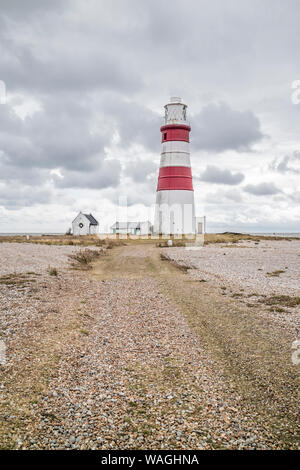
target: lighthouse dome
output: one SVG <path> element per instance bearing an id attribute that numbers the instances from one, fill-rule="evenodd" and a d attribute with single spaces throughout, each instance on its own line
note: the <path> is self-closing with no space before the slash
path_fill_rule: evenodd
<path id="1" fill-rule="evenodd" d="M 182 99 L 180 97 L 174 96 L 170 98 L 170 103 L 181 103 Z"/>
<path id="2" fill-rule="evenodd" d="M 188 124 L 187 122 L 187 118 L 186 113 L 187 105 L 183 103 L 182 104 L 182 99 L 179 97 L 171 97 L 170 102 L 165 105 L 165 124 Z"/>

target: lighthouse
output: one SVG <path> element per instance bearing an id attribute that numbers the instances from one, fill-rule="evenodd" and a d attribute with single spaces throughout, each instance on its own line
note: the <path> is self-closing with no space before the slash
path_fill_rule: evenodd
<path id="1" fill-rule="evenodd" d="M 182 102 L 181 98 L 177 97 L 172 97 L 169 103 L 165 105 L 165 112 L 164 125 L 160 128 L 162 136 L 162 143 L 160 165 L 157 188 L 154 225 L 154 233 L 159 234 L 186 235 L 191 234 L 195 234 L 195 217 L 194 194 L 190 159 L 189 144 L 189 135 L 191 128 L 187 120 L 187 105 Z"/>

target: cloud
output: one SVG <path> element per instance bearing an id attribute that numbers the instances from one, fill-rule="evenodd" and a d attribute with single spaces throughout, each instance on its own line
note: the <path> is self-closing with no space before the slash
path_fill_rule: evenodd
<path id="1" fill-rule="evenodd" d="M 227 103 L 218 103 L 220 104 L 211 103 L 204 107 L 201 112 L 193 117 L 192 122 L 192 143 L 194 148 L 220 152 L 227 150 L 232 150 L 241 151 L 250 150 L 252 145 L 262 139 L 263 135 L 260 128 L 260 123 L 258 119 L 252 111 L 241 111 L 233 110 Z"/>
<path id="2" fill-rule="evenodd" d="M 107 119 L 109 120 L 117 131 L 120 137 L 120 145 L 124 148 L 131 146 L 133 144 L 137 144 L 141 145 L 145 148 L 159 153 L 161 139 L 160 128 L 162 124 L 162 117 L 157 113 L 152 111 L 141 103 L 115 96 L 110 93 L 104 96 L 99 102 L 99 106 Z"/>
<path id="3" fill-rule="evenodd" d="M 62 173 L 62 177 L 53 175 L 55 184 L 57 187 L 64 188 L 84 188 L 97 189 L 111 187 L 116 187 L 120 182 L 121 163 L 115 159 L 108 159 L 103 161 L 99 161 L 99 169 L 90 172 L 66 170 L 66 171 Z"/>
<path id="4" fill-rule="evenodd" d="M 147 160 L 139 160 L 141 159 L 130 162 L 128 162 L 125 167 L 124 173 L 125 175 L 130 177 L 136 182 L 145 182 L 147 178 L 148 179 L 150 175 L 157 171 L 157 165 L 152 162 L 153 161 Z"/>
<path id="5" fill-rule="evenodd" d="M 283 174 L 287 173 L 300 174 L 300 154 L 299 152 L 295 152 L 291 155 L 287 155 L 281 159 L 277 159 L 273 160 L 269 166 L 270 169 L 279 173 Z M 294 166 L 290 166 L 289 164 L 295 165 L 296 163 L 296 167 Z"/>
<path id="6" fill-rule="evenodd" d="M 300 204 L 300 191 L 296 191 L 292 194 L 290 195 L 292 196 L 290 196 L 293 201 Z M 300 216 L 300 213 L 299 214 Z"/>
<path id="7" fill-rule="evenodd" d="M 23 207 L 29 207 L 33 206 L 37 204 L 47 204 L 51 203 L 53 194 L 51 190 L 47 188 L 41 188 L 29 186 L 23 186 L 17 190 L 14 186 L 0 184 L 0 206 L 8 208 L 11 210 L 15 210 L 19 209 Z"/>
<path id="8" fill-rule="evenodd" d="M 231 172 L 231 171 L 226 169 L 222 170 L 217 167 L 212 165 L 208 165 L 205 170 L 200 176 L 200 180 L 217 184 L 234 185 L 238 184 L 244 180 L 244 176 L 241 172 L 235 173 Z"/>
<path id="9" fill-rule="evenodd" d="M 80 103 L 74 98 L 66 97 L 61 100 L 44 99 L 42 103 L 42 109 L 23 120 L 15 114 L 9 105 L 0 106 L 0 165 L 2 169 L 0 178 L 19 179 L 25 182 L 28 175 L 32 183 L 32 174 L 37 173 L 37 169 L 49 170 L 59 168 L 77 171 L 95 171 L 99 166 L 99 161 L 105 159 L 104 146 L 110 142 L 110 133 L 104 134 L 91 131 L 93 124 L 94 116 L 87 103 Z"/>
<path id="10" fill-rule="evenodd" d="M 38 12 L 45 13 L 50 10 L 59 10 L 62 6 L 60 0 L 45 0 L 43 3 L 39 0 L 26 0 L 26 2 L 23 0 L 14 0 L 13 2 L 9 0 L 1 0 L 1 12 L 4 17 L 13 17 L 14 19 L 18 19 L 25 20 L 23 19 L 29 17 L 33 14 Z M 69 1 L 70 0 L 65 0 L 65 6 Z"/>
<path id="11" fill-rule="evenodd" d="M 264 182 L 256 185 L 254 184 L 250 184 L 248 185 L 243 188 L 244 191 L 257 196 L 270 195 L 278 194 L 282 191 L 273 184 L 275 183 Z"/>
<path id="12" fill-rule="evenodd" d="M 207 193 L 205 200 L 207 203 L 216 204 L 216 201 L 224 201 L 224 199 L 226 199 L 232 201 L 236 203 L 240 203 L 243 201 L 242 198 L 240 191 L 236 190 L 237 189 L 233 189 L 227 191 L 219 190 L 213 193 Z"/>

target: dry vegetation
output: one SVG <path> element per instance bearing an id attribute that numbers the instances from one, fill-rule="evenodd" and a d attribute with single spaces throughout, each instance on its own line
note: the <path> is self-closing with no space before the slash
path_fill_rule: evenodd
<path id="1" fill-rule="evenodd" d="M 90 269 L 91 267 L 91 263 L 100 256 L 105 254 L 105 251 L 102 249 L 98 250 L 84 249 L 86 250 L 81 250 L 78 252 L 74 254 L 68 256 L 71 261 L 71 264 L 74 269 Z"/>
<path id="2" fill-rule="evenodd" d="M 29 273 L 13 273 L 4 275 L 0 277 L 0 284 L 13 288 L 21 288 L 28 287 L 31 283 L 36 281 L 36 279 L 32 276 L 37 276 L 38 274 L 31 272 L 27 272 Z"/>
<path id="3" fill-rule="evenodd" d="M 253 241 L 258 243 L 262 240 L 268 240 L 277 241 L 299 239 L 294 237 L 281 237 L 273 236 L 253 235 L 237 233 L 229 232 L 223 232 L 225 233 L 211 234 L 205 234 L 205 244 L 220 243 L 234 243 L 232 244 L 238 243 L 242 241 Z"/>
<path id="4" fill-rule="evenodd" d="M 58 271 L 57 268 L 49 266 L 48 271 L 49 275 L 53 276 L 57 276 L 58 275 Z"/>
<path id="5" fill-rule="evenodd" d="M 30 236 L 28 240 L 26 235 L 14 235 L 0 236 L 0 242 L 31 243 L 47 245 L 53 245 L 88 246 L 96 246 L 110 248 L 114 246 L 118 246 L 136 244 L 156 244 L 157 247 L 168 247 L 168 239 L 172 239 L 173 242 L 172 247 L 182 247 L 192 239 L 177 239 L 172 236 L 160 237 L 159 240 L 156 238 L 130 238 L 132 237 L 125 238 L 122 236 L 119 238 L 110 238 L 114 236 L 111 234 L 105 238 L 101 238 L 97 235 L 74 236 L 70 235 L 42 235 Z M 228 232 L 223 233 L 209 234 L 204 234 L 204 244 L 225 243 L 235 244 L 244 241 L 253 241 L 258 244 L 262 240 L 292 240 L 296 238 L 292 237 L 260 236 Z"/>
<path id="6" fill-rule="evenodd" d="M 182 261 L 172 260 L 168 255 L 164 253 L 160 253 L 160 259 L 163 261 L 168 261 L 174 266 L 180 270 L 184 272 L 186 272 L 191 269 L 195 269 L 194 268 L 191 264 L 187 264 Z M 202 279 L 201 281 L 203 281 Z"/>
<path id="7" fill-rule="evenodd" d="M 277 306 L 279 305 L 292 308 L 297 306 L 300 305 L 300 297 L 294 296 L 296 297 L 294 297 L 287 295 L 273 295 L 269 297 L 263 297 L 260 301 L 260 302 L 270 306 Z"/>
<path id="8" fill-rule="evenodd" d="M 186 241 L 184 240 L 174 240 L 173 238 L 172 243 L 172 247 L 184 247 L 186 243 Z M 168 242 L 168 240 L 164 240 L 160 242 L 158 242 L 156 243 L 156 247 L 163 248 L 167 248 L 169 247 Z"/>
<path id="9" fill-rule="evenodd" d="M 91 269 L 93 262 L 98 258 L 105 255 L 107 251 L 115 247 L 125 245 L 122 240 L 116 240 L 106 239 L 97 241 L 102 243 L 95 244 L 102 247 L 98 249 L 92 249 L 88 248 L 67 256 L 71 260 L 71 264 L 74 269 Z"/>
<path id="10" fill-rule="evenodd" d="M 105 239 L 101 239 L 96 235 L 77 236 L 65 235 L 51 235 L 31 236 L 27 240 L 26 236 L 19 235 L 15 236 L 0 236 L 0 242 L 30 243 L 34 243 L 46 245 L 59 245 L 82 246 L 108 246 L 112 244 L 118 244 L 122 241 L 107 238 Z"/>

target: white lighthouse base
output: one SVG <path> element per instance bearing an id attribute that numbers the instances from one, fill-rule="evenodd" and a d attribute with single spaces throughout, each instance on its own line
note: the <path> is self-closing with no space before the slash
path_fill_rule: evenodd
<path id="1" fill-rule="evenodd" d="M 154 233 L 166 235 L 170 234 L 173 235 L 188 235 L 195 234 L 196 230 L 194 199 L 194 192 L 185 190 L 164 190 L 157 192 L 156 201 L 154 225 Z"/>

